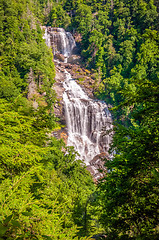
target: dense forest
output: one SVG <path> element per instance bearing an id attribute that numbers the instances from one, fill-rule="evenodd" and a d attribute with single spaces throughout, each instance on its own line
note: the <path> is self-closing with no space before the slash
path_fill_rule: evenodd
<path id="1" fill-rule="evenodd" d="M 159 179 L 159 88 L 159 5 L 157 0 L 24 0 L 0 0 L 0 186 L 0 239 L 50 239 L 55 240 L 88 239 L 95 234 L 104 233 L 106 239 L 144 239 L 154 240 L 159 238 L 159 228 L 158 221 L 159 211 L 158 207 L 159 197 L 158 185 Z M 76 153 L 72 147 L 67 147 L 64 142 L 50 136 L 53 130 L 60 127 L 59 119 L 55 117 L 53 107 L 56 102 L 56 95 L 52 87 L 54 83 L 55 71 L 52 52 L 45 43 L 41 26 L 61 27 L 73 33 L 76 37 L 85 68 L 95 72 L 95 79 L 96 87 L 94 94 L 97 98 L 105 101 L 110 104 L 114 122 L 114 135 L 111 150 L 114 154 L 112 161 L 104 160 L 107 171 L 106 175 L 97 185 L 93 181 L 82 160 L 76 160 Z M 32 85 L 36 90 L 32 93 Z"/>

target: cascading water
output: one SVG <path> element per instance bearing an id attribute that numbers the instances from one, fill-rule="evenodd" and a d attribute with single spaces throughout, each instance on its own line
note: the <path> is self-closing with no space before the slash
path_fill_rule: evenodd
<path id="1" fill-rule="evenodd" d="M 66 78 L 64 84 L 65 91 L 63 97 L 65 105 L 66 120 L 68 129 L 68 146 L 74 146 L 76 151 L 80 154 L 81 158 L 84 159 L 86 164 L 89 165 L 89 163 L 94 157 L 102 152 L 107 152 L 111 141 L 111 135 L 104 135 L 104 130 L 108 130 L 112 128 L 112 123 L 111 116 L 106 104 L 100 101 L 96 101 L 89 98 L 86 94 L 76 82 L 76 81 L 72 79 L 70 74 L 66 70 Z"/>
<path id="2" fill-rule="evenodd" d="M 76 45 L 75 41 L 71 33 L 70 32 L 66 32 L 63 28 L 56 28 L 48 27 L 46 28 L 45 29 L 45 33 L 43 37 L 45 40 L 48 47 L 50 47 L 51 45 L 53 52 L 54 56 L 57 54 L 62 54 L 66 59 L 67 61 L 67 57 L 68 57 L 71 55 L 72 51 Z"/>
<path id="3" fill-rule="evenodd" d="M 80 154 L 80 158 L 85 160 L 86 165 L 90 165 L 92 161 L 96 160 L 100 154 L 108 152 L 109 148 L 112 138 L 112 119 L 106 103 L 89 98 L 87 95 L 77 83 L 65 69 L 65 78 L 63 84 L 64 89 L 63 98 L 65 111 L 65 115 L 67 127 L 68 134 L 67 145 L 74 146 L 75 150 Z M 67 58 L 71 55 L 72 51 L 76 45 L 73 36 L 61 28 L 57 28 L 45 27 L 45 33 L 43 38 L 45 39 L 47 46 L 52 47 L 54 56 L 59 53 L 65 56 L 66 61 L 67 63 Z M 97 169 L 92 165 L 90 170 L 95 172 L 94 176 L 97 175 Z M 98 174 L 97 178 L 100 176 Z M 106 130 L 110 130 L 110 134 L 109 131 Z"/>

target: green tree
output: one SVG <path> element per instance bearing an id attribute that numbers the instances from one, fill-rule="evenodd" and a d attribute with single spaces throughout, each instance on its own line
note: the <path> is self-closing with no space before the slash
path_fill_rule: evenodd
<path id="1" fill-rule="evenodd" d="M 122 90 L 125 100 L 119 107 L 122 107 L 131 109 L 131 114 L 129 117 L 132 124 L 125 128 L 123 125 L 116 124 L 114 130 L 115 132 L 112 149 L 116 151 L 116 153 L 112 161 L 107 161 L 106 166 L 109 171 L 105 179 L 100 185 L 101 197 L 103 210 L 101 216 L 101 220 L 104 225 L 109 236 L 118 239 L 157 239 L 159 235 L 157 218 L 158 214 L 158 180 L 159 176 L 158 171 L 158 148 L 159 144 L 158 111 L 158 83 L 147 80 L 136 80 L 135 84 L 138 90 L 133 92 L 132 89 Z"/>

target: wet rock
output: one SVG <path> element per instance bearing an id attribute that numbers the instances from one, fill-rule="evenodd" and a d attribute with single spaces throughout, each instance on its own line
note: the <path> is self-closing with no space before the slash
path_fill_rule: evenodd
<path id="1" fill-rule="evenodd" d="M 38 94 L 37 89 L 37 85 L 34 80 L 34 76 L 32 68 L 31 67 L 29 74 L 28 75 L 28 79 L 27 80 L 29 84 L 28 87 L 28 91 L 27 98 L 30 99 L 34 97 L 34 96 Z"/>
<path id="2" fill-rule="evenodd" d="M 73 64 L 81 64 L 82 60 L 80 56 L 76 55 L 71 55 L 68 59 L 68 61 L 66 62 Z"/>
<path id="3" fill-rule="evenodd" d="M 95 168 L 95 167 L 89 165 L 88 164 L 87 169 L 91 174 L 93 177 L 94 177 L 97 171 Z"/>
<path id="4" fill-rule="evenodd" d="M 63 139 L 65 143 L 66 144 L 67 144 L 68 134 L 65 128 L 60 128 L 62 129 L 55 130 L 52 132 L 52 136 L 58 139 Z"/>
<path id="5" fill-rule="evenodd" d="M 110 160 L 109 154 L 106 152 L 101 152 L 101 153 L 95 156 L 89 163 L 90 165 L 87 167 L 92 175 L 94 179 L 98 180 L 102 178 L 106 174 L 107 170 L 104 165 L 105 163 L 105 159 Z M 96 172 L 95 173 L 91 170 L 94 169 L 96 169 Z"/>
<path id="6" fill-rule="evenodd" d="M 62 28 L 44 27 L 43 28 L 45 29 L 45 33 L 43 38 L 46 40 L 46 44 L 50 47 L 52 47 L 52 49 L 54 56 L 57 54 L 61 54 L 65 56 L 65 57 L 69 57 L 71 55 L 72 51 L 76 45 L 75 41 L 71 33 L 67 32 Z"/>
<path id="7" fill-rule="evenodd" d="M 55 59 L 61 60 L 59 61 L 65 62 L 65 56 L 63 54 L 57 53 L 56 55 L 55 53 L 55 57 L 54 55 Z"/>
<path id="8" fill-rule="evenodd" d="M 66 110 L 67 112 L 67 120 L 68 128 L 63 128 L 54 132 L 53 135 L 57 138 L 63 138 L 67 145 L 73 145 L 78 152 L 81 153 L 81 158 L 83 158 L 87 164 L 87 168 L 91 173 L 94 179 L 99 180 L 106 171 L 103 159 L 107 157 L 107 153 L 104 152 L 109 148 L 109 144 L 112 138 L 102 136 L 102 127 L 107 124 L 106 122 L 109 116 L 106 104 L 99 101 L 94 101 L 93 92 L 96 86 L 95 87 L 94 73 L 86 69 L 82 66 L 81 57 L 77 54 L 70 55 L 74 47 L 74 54 L 76 50 L 71 42 L 71 37 L 69 33 L 66 33 L 64 29 L 55 28 L 51 28 L 44 29 L 48 39 L 46 39 L 48 44 L 53 48 L 53 52 L 55 56 L 56 75 L 55 80 L 54 89 L 57 95 L 57 100 L 54 111 L 56 116 L 60 118 L 61 123 L 66 124 Z M 68 61 L 66 64 L 66 57 L 68 57 Z M 77 81 L 80 85 L 80 86 L 76 84 Z M 111 123 L 108 127 L 111 128 Z M 98 169 L 104 170 L 102 172 Z M 69 44 L 72 44 L 70 48 Z M 71 76 L 68 76 L 70 72 Z M 68 137 L 68 131 L 70 132 Z M 64 105 L 64 100 L 65 102 L 65 108 Z M 65 82 L 63 86 L 64 79 Z M 69 118 L 72 119 L 68 121 Z"/>

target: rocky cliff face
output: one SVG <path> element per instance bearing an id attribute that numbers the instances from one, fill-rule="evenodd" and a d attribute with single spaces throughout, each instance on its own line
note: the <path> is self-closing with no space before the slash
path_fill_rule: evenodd
<path id="1" fill-rule="evenodd" d="M 84 159 L 88 169 L 94 177 L 96 179 L 100 178 L 102 174 L 98 171 L 98 167 L 104 169 L 102 158 L 109 158 L 108 152 L 111 140 L 111 133 L 105 135 L 105 130 L 112 130 L 112 121 L 110 113 L 106 104 L 105 103 L 94 99 L 93 93 L 94 85 L 93 73 L 90 72 L 79 65 L 81 60 L 79 55 L 71 55 L 76 45 L 74 40 L 71 34 L 62 29 L 47 27 L 49 28 L 45 28 L 45 33 L 44 37 L 47 45 L 52 48 L 53 53 L 55 57 L 56 79 L 55 77 L 56 82 L 53 89 L 56 91 L 58 101 L 55 107 L 55 115 L 60 118 L 62 124 L 67 126 L 58 131 L 54 132 L 54 137 L 63 138 L 67 145 L 74 146 L 75 150 L 80 154 L 81 159 Z M 76 83 L 80 83 L 80 86 Z"/>
<path id="2" fill-rule="evenodd" d="M 44 27 L 45 29 L 44 39 L 46 40 L 46 44 L 50 47 L 51 45 L 53 53 L 53 54 L 55 58 L 60 58 L 60 54 L 61 55 L 61 59 L 59 60 L 66 62 L 68 57 L 71 56 L 72 50 L 75 48 L 76 44 L 74 39 L 71 33 L 70 32 L 66 32 L 63 28 L 56 28 L 48 27 Z"/>

